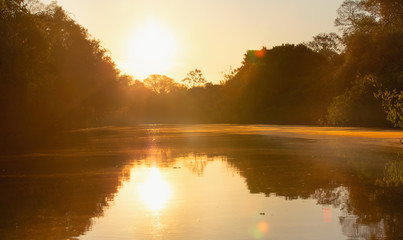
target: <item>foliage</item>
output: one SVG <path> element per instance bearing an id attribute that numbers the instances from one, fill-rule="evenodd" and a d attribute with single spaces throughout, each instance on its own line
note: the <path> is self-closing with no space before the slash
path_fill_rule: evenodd
<path id="1" fill-rule="evenodd" d="M 370 75 L 365 77 L 358 77 L 352 87 L 346 89 L 344 93 L 334 98 L 328 108 L 326 116 L 320 121 L 326 125 L 337 126 L 385 126 L 385 117 L 379 106 L 380 105 L 376 100 L 373 94 L 375 90 L 373 84 L 372 85 L 373 80 Z"/>
<path id="2" fill-rule="evenodd" d="M 370 14 L 366 11 L 364 1 L 360 0 L 345 0 L 342 4 L 337 11 L 338 16 L 335 20 L 335 26 L 339 27 L 341 31 L 345 34 L 350 34 L 356 31 L 364 25 L 374 20 Z"/>
<path id="3" fill-rule="evenodd" d="M 182 82 L 191 88 L 196 87 L 204 86 L 207 82 L 203 75 L 201 70 L 197 69 L 190 71 L 187 74 L 186 78 L 183 79 Z"/>
<path id="4" fill-rule="evenodd" d="M 238 73 L 238 69 L 233 69 L 231 66 L 229 69 L 224 71 L 220 73 L 221 75 L 220 85 L 224 85 L 229 81 L 234 78 L 237 73 Z"/>
<path id="5" fill-rule="evenodd" d="M 0 8 L 0 79 L 0 110 L 2 114 L 0 121 L 0 133 L 2 137 L 8 137 L 10 143 L 28 145 L 40 138 L 42 142 L 48 135 L 62 130 L 88 126 L 101 123 L 118 108 L 122 101 L 120 91 L 125 83 L 119 81 L 119 72 L 105 50 L 100 45 L 98 41 L 91 38 L 86 29 L 79 25 L 60 7 L 53 3 L 46 6 L 33 1 L 15 0 L 1 1 Z"/>
<path id="6" fill-rule="evenodd" d="M 333 125 L 388 126 L 386 122 L 378 118 L 387 118 L 396 125 L 396 121 L 398 109 L 396 104 L 388 98 L 388 91 L 393 92 L 403 90 L 402 70 L 403 66 L 403 26 L 401 20 L 403 16 L 401 1 L 391 0 L 345 0 L 339 9 L 335 23 L 343 33 L 343 42 L 345 46 L 344 55 L 344 62 L 336 73 L 335 79 L 338 83 L 338 88 L 343 91 L 334 99 L 329 107 L 327 117 L 327 124 Z M 376 80 L 375 86 L 357 84 L 357 81 L 363 81 L 368 77 Z M 357 80 L 357 76 L 365 76 L 361 80 Z M 371 95 L 377 96 L 375 102 Z M 383 108 L 387 114 L 382 113 Z"/>
<path id="7" fill-rule="evenodd" d="M 313 41 L 311 41 L 305 44 L 308 47 L 314 51 L 322 54 L 327 57 L 329 61 L 331 61 L 336 60 L 336 59 L 342 51 L 343 47 L 341 42 L 342 40 L 340 36 L 335 33 L 330 33 L 328 34 L 322 33 L 319 34 L 313 37 Z"/>
<path id="8" fill-rule="evenodd" d="M 383 107 L 387 115 L 387 120 L 391 122 L 394 126 L 403 129 L 403 91 L 398 92 L 395 88 L 393 91 L 386 90 L 382 91 L 378 91 L 378 93 L 376 93 L 376 97 L 381 100 L 382 104 Z"/>
<path id="9" fill-rule="evenodd" d="M 149 88 L 153 91 L 158 94 L 167 94 L 178 90 L 181 86 L 171 78 L 168 77 L 164 75 L 152 74 L 147 78 L 143 81 L 145 86 Z"/>
<path id="10" fill-rule="evenodd" d="M 314 124 L 326 107 L 329 100 L 329 96 L 331 88 L 331 82 L 326 80 L 329 72 L 333 71 L 331 65 L 323 55 L 315 52 L 303 45 L 292 45 L 288 44 L 268 49 L 264 48 L 258 51 L 248 51 L 244 59 L 244 64 L 239 69 L 236 75 L 226 83 L 225 90 L 230 95 L 227 104 L 233 108 L 228 109 L 237 121 L 244 122 L 275 123 Z"/>
<path id="11" fill-rule="evenodd" d="M 402 28 L 403 24 L 403 2 L 399 0 L 367 0 L 363 2 L 368 12 L 370 12 L 373 17 L 377 19 L 380 23 L 382 25 L 386 28 L 398 30 Z"/>

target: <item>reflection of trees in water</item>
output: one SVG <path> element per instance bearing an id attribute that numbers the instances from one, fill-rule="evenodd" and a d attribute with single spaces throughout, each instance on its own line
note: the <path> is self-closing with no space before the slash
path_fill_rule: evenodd
<path id="1" fill-rule="evenodd" d="M 172 166 L 174 163 L 174 159 L 172 155 L 172 151 L 169 149 L 154 148 L 149 150 L 148 151 L 147 156 L 145 156 L 145 164 L 149 166 L 168 167 Z"/>
<path id="2" fill-rule="evenodd" d="M 360 149 L 353 145 L 349 148 L 344 148 L 337 145 L 325 144 L 331 142 L 258 135 L 233 135 L 179 132 L 176 127 L 166 128 L 151 127 L 146 125 L 135 128 L 105 128 L 75 132 L 69 143 L 73 145 L 73 150 L 65 149 L 58 155 L 7 160 L 2 160 L 0 164 L 0 194 L 0 239 L 64 239 L 82 234 L 90 228 L 94 217 L 102 216 L 103 212 L 115 195 L 122 182 L 130 178 L 130 168 L 137 164 L 172 168 L 181 165 L 185 166 L 196 175 L 202 175 L 209 161 L 219 160 L 227 162 L 228 166 L 243 177 L 251 193 L 275 194 L 289 199 L 312 198 L 317 199 L 318 204 L 329 205 L 342 208 L 343 214 L 339 220 L 345 235 L 354 238 L 372 239 L 376 237 L 383 239 L 402 239 L 403 216 L 402 195 L 375 185 L 375 178 L 383 176 L 383 164 L 393 157 L 388 156 L 375 149 Z M 137 162 L 127 166 L 132 161 Z"/>
<path id="3" fill-rule="evenodd" d="M 241 135 L 207 134 L 199 132 L 185 133 L 174 127 L 166 128 L 157 125 L 150 128 L 143 127 L 136 131 L 124 129 L 112 131 L 108 136 L 96 141 L 97 146 L 108 146 L 112 144 L 113 148 L 122 148 L 126 146 L 148 150 L 139 152 L 138 159 L 145 159 L 150 164 L 157 163 L 159 167 L 174 167 L 180 162 L 195 174 L 203 175 L 208 162 L 218 158 L 227 162 L 228 166 L 245 178 L 247 186 L 251 193 L 263 193 L 268 196 L 272 194 L 283 196 L 287 199 L 308 198 L 317 199 L 318 204 L 329 205 L 342 208 L 343 214 L 339 220 L 345 235 L 354 238 L 360 237 L 366 239 L 370 239 L 376 236 L 382 239 L 396 239 L 403 238 L 401 226 L 403 226 L 402 205 L 396 193 L 373 195 L 382 189 L 374 184 L 377 177 L 383 176 L 383 168 L 388 159 L 394 159 L 394 155 L 375 148 L 362 147 L 354 141 L 348 144 L 337 141 L 329 141 L 257 135 Z"/>
<path id="4" fill-rule="evenodd" d="M 344 186 L 340 186 L 332 189 L 331 188 L 327 189 L 320 188 L 315 190 L 315 191 L 311 196 L 311 198 L 316 199 L 317 199 L 318 204 L 325 205 L 331 205 L 336 208 L 339 208 L 343 210 L 349 209 L 350 202 L 349 201 L 350 197 L 348 189 Z"/>
<path id="5" fill-rule="evenodd" d="M 208 162 L 215 161 L 219 161 L 223 162 L 227 159 L 225 156 L 219 155 L 210 154 L 202 153 L 190 153 L 186 155 L 178 158 L 176 158 L 176 162 L 180 162 L 186 167 L 194 174 L 198 176 L 202 176 L 208 163 Z"/>
<path id="6" fill-rule="evenodd" d="M 360 184 L 356 184 L 359 186 L 352 186 L 348 187 L 342 186 L 332 189 L 317 189 L 311 198 L 317 199 L 318 204 L 327 205 L 332 205 L 333 207 L 340 208 L 342 214 L 339 219 L 343 234 L 349 237 L 349 239 L 400 239 L 402 235 L 400 228 L 402 221 L 401 213 L 399 213 L 399 202 L 392 203 L 388 201 L 375 202 L 371 200 L 371 189 L 362 189 Z M 389 207 L 395 211 L 388 213 L 386 204 L 393 204 Z"/>
<path id="7" fill-rule="evenodd" d="M 65 239 L 78 236 L 91 228 L 93 218 L 103 216 L 104 209 L 108 207 L 123 179 L 128 177 L 124 167 L 126 159 L 122 156 L 104 157 L 92 157 L 88 156 L 78 157 L 22 157 L 18 159 L 2 160 L 1 164 L 0 199 L 0 239 Z"/>
<path id="8" fill-rule="evenodd" d="M 349 239 L 366 239 L 370 240 L 371 239 L 377 240 L 378 239 L 388 239 L 385 233 L 384 224 L 382 221 L 373 223 L 365 224 L 361 223 L 359 217 L 351 215 L 346 216 L 341 216 L 339 219 L 342 229 L 343 234 L 349 237 Z"/>
<path id="9" fill-rule="evenodd" d="M 207 166 L 207 162 L 212 160 L 210 157 L 210 160 L 206 154 L 198 153 L 192 153 L 187 156 L 183 158 L 183 162 L 184 166 L 188 168 L 190 171 L 198 176 L 202 176 L 204 173 L 205 167 Z"/>
<path id="10" fill-rule="evenodd" d="M 174 152 L 170 149 L 155 149 L 142 161 L 142 165 L 151 167 L 153 166 L 157 166 L 161 168 L 165 168 L 178 167 L 177 165 L 182 165 L 190 170 L 194 174 L 198 176 L 202 176 L 208 163 L 209 162 L 218 160 L 221 161 L 225 161 L 226 157 L 219 155 L 214 154 L 198 153 L 192 152 L 184 153 Z"/>
<path id="11" fill-rule="evenodd" d="M 383 232 L 385 236 L 385 239 L 403 239 L 403 189 L 401 185 L 386 185 L 379 184 L 380 179 L 385 180 L 395 179 L 397 172 L 393 171 L 392 175 L 390 169 L 398 170 L 400 161 L 401 163 L 401 155 L 394 155 L 382 166 L 379 167 L 377 173 L 370 176 L 358 177 L 361 181 L 351 185 L 350 189 L 352 195 L 351 200 L 354 206 L 353 213 L 359 217 L 358 223 L 362 225 L 370 225 L 374 236 L 381 236 Z"/>
<path id="12" fill-rule="evenodd" d="M 394 192 L 389 195 L 380 195 L 374 198 L 374 195 L 382 189 L 375 185 L 376 176 L 373 176 L 372 183 L 364 182 L 357 182 L 349 186 L 350 198 L 350 204 L 351 208 L 346 212 L 346 216 L 351 217 L 353 215 L 357 217 L 355 225 L 351 225 L 352 220 L 341 222 L 344 229 L 349 229 L 349 232 L 356 232 L 360 233 L 364 239 L 403 239 L 403 231 L 401 226 L 403 226 L 403 195 L 398 192 Z"/>
<path id="13" fill-rule="evenodd" d="M 318 200 L 318 204 L 327 205 L 331 205 L 336 208 L 340 208 L 342 212 L 342 216 L 339 216 L 339 222 L 342 228 L 342 231 L 344 235 L 349 237 L 349 239 L 385 239 L 385 233 L 383 221 L 377 222 L 378 221 L 373 222 L 371 221 L 367 223 L 363 222 L 361 218 L 355 214 L 354 205 L 351 204 L 350 198 L 351 198 L 349 189 L 345 186 L 341 186 L 333 189 L 317 189 L 311 197 Z"/>
<path id="14" fill-rule="evenodd" d="M 374 194 L 379 192 L 381 188 L 375 184 L 377 177 L 383 176 L 383 167 L 387 161 L 384 159 L 394 159 L 394 153 L 386 153 L 376 149 L 360 148 L 355 145 L 346 148 L 344 144 L 325 146 L 326 152 L 320 150 L 324 148 L 322 142 L 306 142 L 300 146 L 298 141 L 279 141 L 254 137 L 254 151 L 249 150 L 228 152 L 228 160 L 233 167 L 238 168 L 240 175 L 244 177 L 251 193 L 263 193 L 268 196 L 272 194 L 283 196 L 288 200 L 300 198 L 315 198 L 320 205 L 331 205 L 342 210 L 343 214 L 340 218 L 340 222 L 344 234 L 352 239 L 403 239 L 403 194 L 395 190 L 374 199 Z M 386 168 L 390 169 L 392 165 L 388 164 Z M 385 193 L 385 188 L 381 191 Z"/>
<path id="15" fill-rule="evenodd" d="M 391 160 L 386 163 L 384 170 L 384 174 L 382 178 L 378 178 L 376 182 L 377 185 L 391 189 L 397 190 L 403 188 L 403 159 L 399 159 L 393 161 Z"/>

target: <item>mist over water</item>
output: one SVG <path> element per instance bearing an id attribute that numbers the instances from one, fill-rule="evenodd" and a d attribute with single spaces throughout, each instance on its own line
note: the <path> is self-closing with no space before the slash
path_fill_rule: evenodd
<path id="1" fill-rule="evenodd" d="M 36 153 L 3 157 L 0 162 L 1 196 L 0 238 L 7 239 L 227 239 L 397 239 L 402 237 L 403 210 L 401 189 L 397 188 L 392 191 L 385 186 L 389 167 L 401 161 L 401 148 L 398 131 L 375 131 L 362 128 L 331 128 L 265 125 L 141 125 L 133 127 L 110 127 L 78 130 L 68 133 L 63 143 L 56 147 Z"/>

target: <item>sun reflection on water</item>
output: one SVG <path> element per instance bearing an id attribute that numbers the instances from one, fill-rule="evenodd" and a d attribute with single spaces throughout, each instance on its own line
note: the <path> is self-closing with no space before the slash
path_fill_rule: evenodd
<path id="1" fill-rule="evenodd" d="M 143 201 L 151 211 L 158 211 L 164 208 L 169 199 L 171 198 L 172 194 L 171 186 L 168 182 L 164 180 L 158 168 L 152 167 L 149 172 L 146 180 L 138 186 L 139 193 Z"/>

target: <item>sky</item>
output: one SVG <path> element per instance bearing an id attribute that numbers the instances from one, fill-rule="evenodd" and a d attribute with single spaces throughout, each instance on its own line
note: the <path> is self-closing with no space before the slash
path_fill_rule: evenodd
<path id="1" fill-rule="evenodd" d="M 317 34 L 337 31 L 334 24 L 338 8 L 344 0 L 114 0 L 58 0 L 57 4 L 63 7 L 74 20 L 87 29 L 91 36 L 101 41 L 101 45 L 110 51 L 112 58 L 122 72 L 131 75 L 136 79 L 142 80 L 150 74 L 161 74 L 169 76 L 179 82 L 186 77 L 187 73 L 196 68 L 202 70 L 207 81 L 218 83 L 221 79 L 222 73 L 231 67 L 236 68 L 240 67 L 246 50 L 260 49 L 264 46 L 268 48 L 286 43 L 296 44 L 309 41 Z M 47 4 L 52 0 L 42 0 Z"/>

